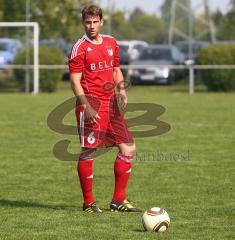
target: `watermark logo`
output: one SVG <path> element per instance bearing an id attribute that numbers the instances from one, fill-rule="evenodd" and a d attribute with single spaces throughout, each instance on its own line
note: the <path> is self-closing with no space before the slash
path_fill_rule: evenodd
<path id="1" fill-rule="evenodd" d="M 133 137 L 142 138 L 152 137 L 161 135 L 167 133 L 171 128 L 169 124 L 159 119 L 160 116 L 165 112 L 165 108 L 159 104 L 149 103 L 129 103 L 125 110 L 125 114 L 130 113 L 140 112 L 143 114 L 127 119 L 127 124 L 130 129 L 134 127 L 147 126 L 145 125 L 151 126 L 152 130 L 145 130 L 139 131 L 135 130 L 131 131 Z M 78 135 L 77 126 L 68 125 L 64 124 L 64 119 L 69 112 L 75 111 L 76 101 L 76 96 L 65 101 L 53 109 L 48 116 L 47 121 L 48 127 L 55 132 L 61 134 L 68 136 L 74 135 Z M 55 143 L 53 147 L 53 153 L 56 158 L 63 161 L 76 161 L 79 157 L 79 153 L 73 154 L 68 151 L 69 146 L 72 142 L 66 138 Z M 111 149 L 99 149 L 96 154 L 96 156 L 103 154 Z"/>
<path id="2" fill-rule="evenodd" d="M 188 150 L 184 152 L 164 152 L 159 149 L 155 150 L 157 151 L 149 152 L 136 152 L 134 160 L 138 163 L 143 163 L 162 162 L 181 162 L 190 161 L 192 157 L 191 153 L 188 148 Z"/>

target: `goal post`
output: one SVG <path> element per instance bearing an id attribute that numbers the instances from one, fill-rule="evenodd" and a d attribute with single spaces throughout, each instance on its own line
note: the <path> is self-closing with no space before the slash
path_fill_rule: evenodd
<path id="1" fill-rule="evenodd" d="M 34 56 L 34 62 L 33 67 L 34 71 L 33 78 L 33 94 L 38 94 L 39 92 L 39 24 L 36 22 L 0 22 L 0 27 L 32 27 L 33 29 L 33 34 Z"/>

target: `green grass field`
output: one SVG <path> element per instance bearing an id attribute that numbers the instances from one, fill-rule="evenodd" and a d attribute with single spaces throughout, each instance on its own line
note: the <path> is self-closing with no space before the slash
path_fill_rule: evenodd
<path id="1" fill-rule="evenodd" d="M 166 111 L 159 119 L 165 121 L 171 125 L 171 130 L 164 135 L 147 138 L 137 138 L 136 142 L 139 153 L 144 153 L 160 151 L 165 154 L 186 154 L 189 150 L 190 156 L 189 160 L 142 162 L 135 162 L 129 184 L 128 195 L 131 200 L 144 210 L 154 206 L 159 206 L 166 209 L 171 218 L 171 226 L 167 232 L 160 234 L 144 232 L 141 223 L 142 214 L 112 213 L 105 210 L 103 214 L 95 215 L 88 215 L 81 211 L 82 200 L 80 188 L 76 170 L 76 162 L 67 162 L 56 159 L 52 153 L 53 146 L 58 140 L 68 139 L 72 141 L 68 151 L 76 154 L 79 150 L 77 138 L 53 132 L 47 126 L 47 116 L 56 106 L 72 96 L 72 92 L 68 89 L 54 94 L 41 94 L 37 96 L 15 93 L 0 93 L 1 112 L 0 119 L 1 132 L 0 157 L 0 239 L 18 239 L 22 240 L 45 239 L 83 239 L 87 240 L 94 239 L 168 239 L 183 240 L 216 239 L 220 240 L 229 239 L 235 239 L 234 219 L 234 203 L 235 113 L 235 94 L 224 94 L 200 93 L 190 96 L 185 92 L 167 91 L 167 88 L 150 86 L 144 87 L 139 86 L 129 89 L 129 102 L 158 103 L 165 107 Z M 113 164 L 115 153 L 115 149 L 96 159 L 94 172 L 95 176 L 94 190 L 97 201 L 101 208 L 107 209 L 113 192 Z M 66 124 L 76 125 L 74 115 L 71 111 L 65 119 Z"/>

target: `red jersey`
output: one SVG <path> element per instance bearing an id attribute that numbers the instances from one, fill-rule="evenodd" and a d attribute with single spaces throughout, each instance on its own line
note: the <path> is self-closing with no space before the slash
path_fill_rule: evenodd
<path id="1" fill-rule="evenodd" d="M 94 43 L 85 35 L 75 43 L 72 48 L 69 57 L 69 67 L 70 73 L 82 73 L 81 84 L 86 95 L 94 96 L 94 97 L 99 99 L 101 104 L 102 110 L 108 110 L 110 97 L 114 94 L 114 86 L 113 67 L 120 67 L 119 50 L 118 45 L 116 41 L 113 37 L 106 35 L 100 35 L 100 43 Z"/>

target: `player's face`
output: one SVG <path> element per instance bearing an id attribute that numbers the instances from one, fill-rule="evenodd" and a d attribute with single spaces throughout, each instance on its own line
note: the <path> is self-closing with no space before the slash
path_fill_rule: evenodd
<path id="1" fill-rule="evenodd" d="M 100 32 L 101 28 L 103 24 L 103 20 L 101 20 L 99 16 L 90 16 L 88 15 L 83 22 L 83 25 L 87 36 L 92 40 L 97 38 Z"/>

